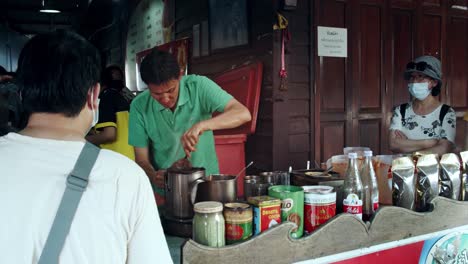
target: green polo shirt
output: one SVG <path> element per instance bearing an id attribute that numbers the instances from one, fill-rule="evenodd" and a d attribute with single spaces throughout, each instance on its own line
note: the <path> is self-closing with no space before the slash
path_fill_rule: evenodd
<path id="1" fill-rule="evenodd" d="M 170 109 L 165 108 L 150 95 L 150 91 L 146 90 L 135 98 L 132 102 L 130 110 L 129 123 L 129 144 L 135 147 L 149 147 L 153 157 L 153 166 L 157 169 L 165 169 L 169 167 L 176 161 L 184 157 L 185 155 L 180 139 L 184 133 L 195 124 L 203 120 L 211 119 L 213 112 L 223 112 L 226 105 L 233 97 L 212 81 L 206 77 L 195 75 L 182 76 L 179 86 L 179 96 L 176 108 L 173 113 Z M 194 167 L 205 167 L 207 175 L 219 173 L 219 169 L 218 162 L 215 150 L 213 131 L 206 131 L 200 136 L 198 144 L 196 146 L 196 151 L 192 153 L 190 161 Z"/>

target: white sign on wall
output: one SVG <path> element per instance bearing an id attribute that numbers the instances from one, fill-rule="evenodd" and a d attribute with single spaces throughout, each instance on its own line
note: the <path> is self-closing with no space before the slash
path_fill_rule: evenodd
<path id="1" fill-rule="evenodd" d="M 317 29 L 317 38 L 318 56 L 337 57 L 347 57 L 347 28 L 324 27 L 318 26 Z"/>

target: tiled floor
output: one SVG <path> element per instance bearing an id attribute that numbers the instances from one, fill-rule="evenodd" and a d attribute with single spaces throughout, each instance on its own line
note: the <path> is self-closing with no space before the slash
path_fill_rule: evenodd
<path id="1" fill-rule="evenodd" d="M 171 256 L 175 264 L 181 263 L 181 246 L 186 239 L 187 238 L 184 238 L 173 236 L 166 235 L 166 240 L 168 244 Z"/>

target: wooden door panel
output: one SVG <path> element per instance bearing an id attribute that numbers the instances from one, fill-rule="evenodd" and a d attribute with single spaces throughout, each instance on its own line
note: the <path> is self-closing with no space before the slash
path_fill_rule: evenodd
<path id="1" fill-rule="evenodd" d="M 399 8 L 410 9 L 415 7 L 416 3 L 417 0 L 391 0 L 390 3 L 391 8 Z"/>
<path id="2" fill-rule="evenodd" d="M 346 106 L 345 93 L 346 95 L 345 59 L 341 58 L 327 57 L 318 57 L 319 61 L 318 67 L 320 72 L 318 86 L 320 97 L 320 112 L 345 112 Z M 345 27 L 346 3 L 335 1 L 320 1 L 322 14 L 320 17 L 319 26 L 335 27 Z"/>
<path id="3" fill-rule="evenodd" d="M 451 39 L 447 41 L 448 55 L 448 63 L 449 77 L 447 80 L 447 91 L 449 92 L 450 102 L 451 106 L 458 110 L 463 110 L 468 108 L 468 33 L 468 18 L 462 18 L 452 17 L 448 27 L 448 35 Z"/>
<path id="4" fill-rule="evenodd" d="M 393 106 L 408 102 L 409 98 L 409 95 L 406 82 L 403 77 L 403 73 L 408 62 L 413 59 L 413 44 L 414 40 L 412 32 L 413 24 L 413 15 L 412 11 L 400 10 L 394 9 L 391 14 L 391 51 L 392 55 L 391 62 L 391 81 L 392 87 L 390 87 L 393 101 L 389 103 Z"/>
<path id="5" fill-rule="evenodd" d="M 441 36 L 442 36 L 441 32 L 441 28 L 442 18 L 438 15 L 433 15 L 425 14 L 423 18 L 423 23 L 422 21 L 423 29 L 422 27 L 423 32 L 422 47 L 422 55 L 430 55 L 441 59 L 441 40 L 442 42 Z"/>
<path id="6" fill-rule="evenodd" d="M 441 6 L 441 0 L 425 0 L 423 1 L 424 5 L 437 6 Z"/>
<path id="7" fill-rule="evenodd" d="M 360 15 L 360 48 L 359 46 L 360 52 L 359 65 L 360 73 L 358 85 L 354 90 L 356 91 L 359 112 L 381 112 L 382 104 L 381 100 L 382 82 L 381 76 L 382 58 L 382 47 L 381 43 L 382 38 L 382 34 L 381 30 L 382 26 L 381 9 L 379 6 L 361 6 Z"/>
<path id="8" fill-rule="evenodd" d="M 346 103 L 345 96 L 346 92 L 345 81 L 345 61 L 341 58 L 336 58 L 328 57 L 326 58 L 321 58 L 320 61 L 322 66 L 320 70 L 323 77 L 320 82 L 321 83 L 320 92 L 320 96 L 321 100 L 320 104 L 321 108 L 321 112 L 344 112 L 346 108 Z"/>
<path id="9" fill-rule="evenodd" d="M 320 144 L 321 152 L 320 161 L 325 162 L 329 158 L 334 155 L 343 154 L 343 149 L 346 143 L 345 140 L 346 131 L 346 127 L 345 122 L 322 122 L 320 125 L 320 133 L 321 137 Z"/>
<path id="10" fill-rule="evenodd" d="M 468 122 L 463 120 L 463 118 L 457 118 L 456 136 L 456 140 L 455 141 L 457 146 L 461 148 L 463 150 L 468 150 L 468 149 L 465 149 L 464 142 L 465 142 L 465 138 L 468 132 Z"/>
<path id="11" fill-rule="evenodd" d="M 374 120 L 360 120 L 358 125 L 359 129 L 359 146 L 369 147 L 376 155 L 382 153 L 381 145 L 382 139 L 381 135 L 382 135 L 382 119 L 376 119 Z"/>
<path id="12" fill-rule="evenodd" d="M 315 159 L 318 161 L 326 161 L 330 156 L 342 153 L 347 136 L 346 132 L 351 123 L 351 91 L 349 90 L 351 86 L 351 80 L 349 80 L 349 58 L 323 57 L 315 56 L 315 75 L 316 79 L 315 96 L 315 137 Z M 350 20 L 350 6 L 353 1 L 345 1 L 324 0 L 320 1 L 314 1 L 316 18 L 315 25 L 320 26 L 346 28 Z M 348 56 L 351 50 L 348 47 Z"/>

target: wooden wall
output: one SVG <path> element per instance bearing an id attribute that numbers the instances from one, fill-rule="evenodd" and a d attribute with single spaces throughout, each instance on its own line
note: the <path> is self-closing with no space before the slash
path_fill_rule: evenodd
<path id="1" fill-rule="evenodd" d="M 406 63 L 416 56 L 431 55 L 440 58 L 442 63 L 443 79 L 442 93 L 440 97 L 443 102 L 453 106 L 460 118 L 468 108 L 468 78 L 466 69 L 468 61 L 468 11 L 451 7 L 455 5 L 467 7 L 468 1 L 452 0 L 357 0 L 353 1 L 337 0 L 321 0 L 315 1 L 313 35 L 316 35 L 316 26 L 344 27 L 348 29 L 348 58 L 317 57 L 315 49 L 314 63 L 315 67 L 314 80 L 316 86 L 315 103 L 315 159 L 323 161 L 335 154 L 341 154 L 344 146 L 368 146 L 376 153 L 388 153 L 388 130 L 393 106 L 400 104 L 409 100 L 406 84 L 402 76 Z M 466 133 L 466 126 L 459 117 L 457 131 L 457 143 L 461 144 Z"/>
<path id="2" fill-rule="evenodd" d="M 218 51 L 207 56 L 203 56 L 198 58 L 192 58 L 189 62 L 189 73 L 204 75 L 210 77 L 214 76 L 228 70 L 247 63 L 259 60 L 263 63 L 264 68 L 259 110 L 256 132 L 254 135 L 248 137 L 246 144 L 246 161 L 254 161 L 253 171 L 257 171 L 270 170 L 273 166 L 272 154 L 273 148 L 273 78 L 274 71 L 273 67 L 272 50 L 273 46 L 272 23 L 274 16 L 272 2 L 268 0 L 257 0 L 248 2 L 250 34 L 248 46 L 231 48 L 224 50 Z M 208 20 L 208 0 L 178 0 L 176 3 L 176 22 L 175 26 L 176 34 L 176 39 L 187 37 L 191 37 L 193 25 L 198 24 Z"/>
<path id="3" fill-rule="evenodd" d="M 273 160 L 274 164 L 273 169 L 278 170 L 286 170 L 290 165 L 294 169 L 305 169 L 307 161 L 311 160 L 314 147 L 313 135 L 314 119 L 312 114 L 314 105 L 311 81 L 311 34 L 312 17 L 311 12 L 311 5 L 314 1 L 302 0 L 298 0 L 296 10 L 288 11 L 281 10 L 281 1 L 276 1 L 278 5 L 274 8 L 280 11 L 288 20 L 288 28 L 290 35 L 290 40 L 286 45 L 286 69 L 288 73 L 287 84 L 287 90 L 282 92 L 279 88 L 281 83 L 278 73 L 280 69 L 281 61 L 281 31 L 274 31 L 274 50 L 273 57 L 275 68 L 273 73 L 274 77 L 274 90 L 275 100 L 274 104 L 273 149 Z"/>

